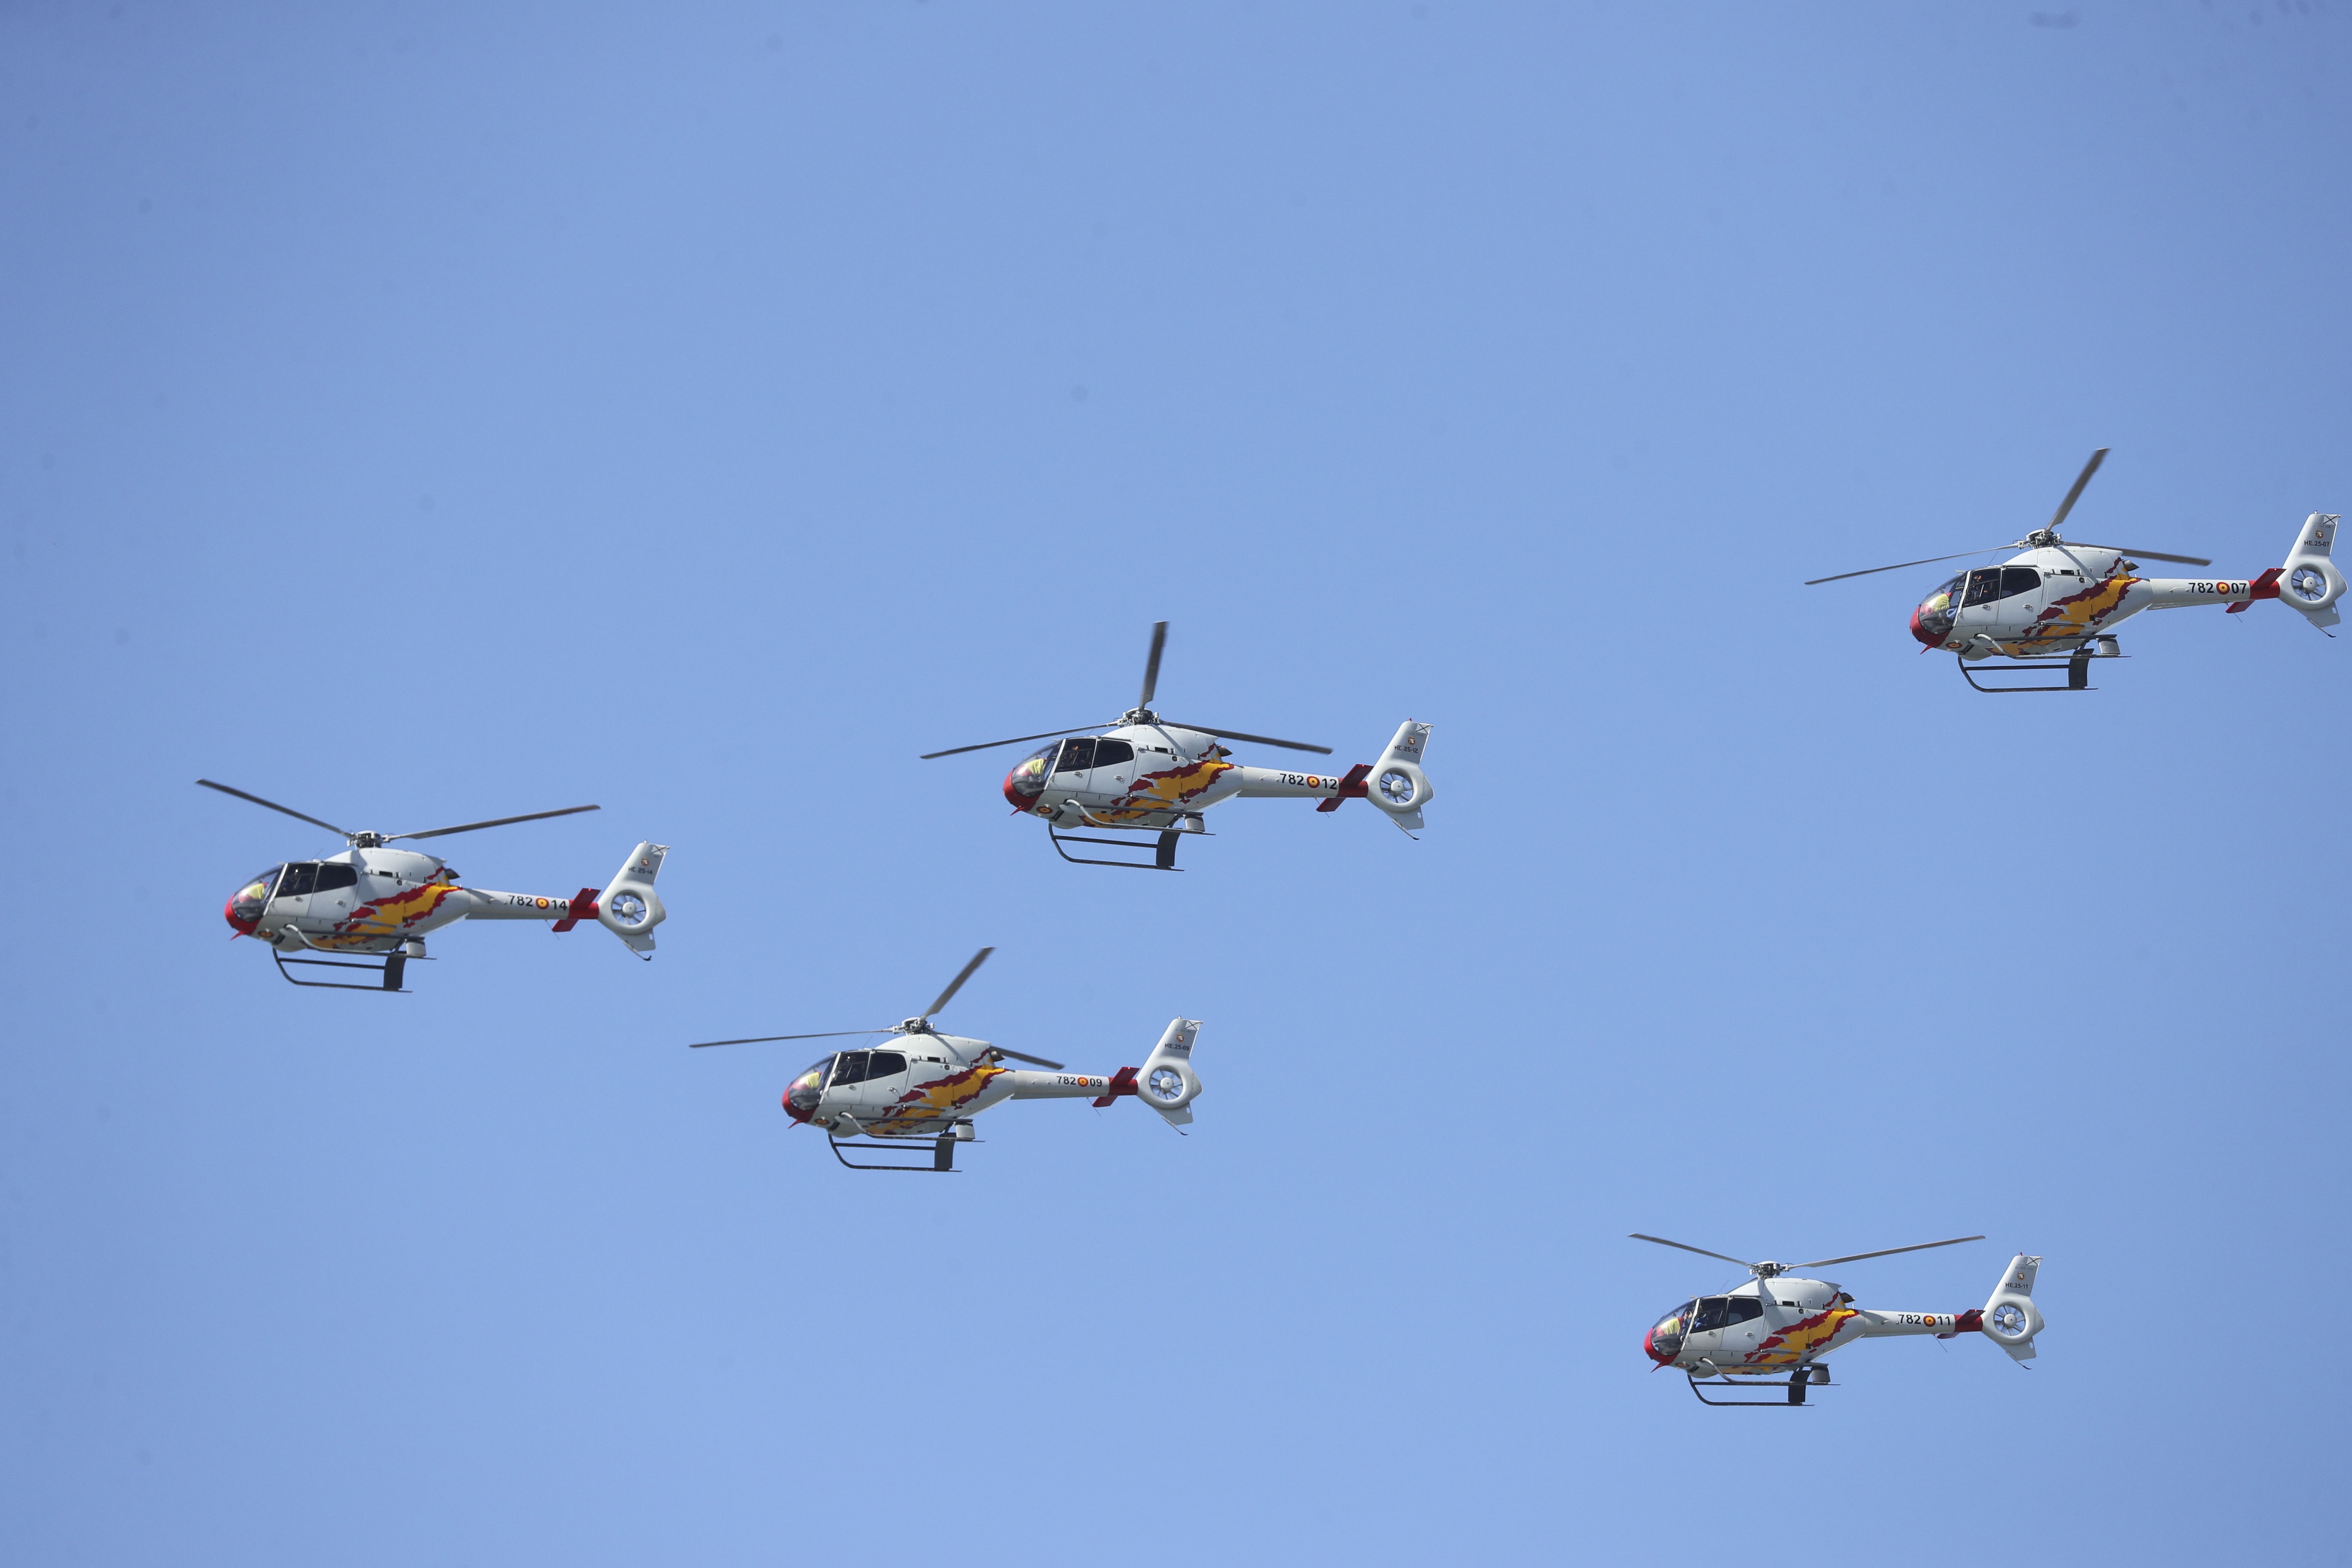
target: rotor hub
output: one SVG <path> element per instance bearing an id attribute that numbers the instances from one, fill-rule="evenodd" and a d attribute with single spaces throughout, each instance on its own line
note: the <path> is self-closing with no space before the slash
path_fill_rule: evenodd
<path id="1" fill-rule="evenodd" d="M 1776 1277 L 1786 1271 L 1787 1266 L 1772 1261 L 1760 1261 L 1750 1265 L 1752 1273 L 1759 1279 L 1769 1279 Z"/>
<path id="2" fill-rule="evenodd" d="M 381 848 L 386 841 L 385 836 L 373 832 L 356 832 L 347 836 L 352 847 L 359 848 Z"/>

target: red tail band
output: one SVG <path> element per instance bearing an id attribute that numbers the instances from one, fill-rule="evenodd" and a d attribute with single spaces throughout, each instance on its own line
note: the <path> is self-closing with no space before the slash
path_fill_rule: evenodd
<path id="1" fill-rule="evenodd" d="M 1105 1093 L 1092 1102 L 1096 1108 L 1109 1107 L 1118 1097 L 1138 1095 L 1138 1068 L 1132 1066 L 1120 1068 L 1113 1076 Z"/>
<path id="2" fill-rule="evenodd" d="M 559 933 L 570 931 L 583 919 L 595 919 L 599 912 L 597 901 L 598 889 L 583 888 L 570 900 L 566 917 L 555 922 L 551 929 Z"/>

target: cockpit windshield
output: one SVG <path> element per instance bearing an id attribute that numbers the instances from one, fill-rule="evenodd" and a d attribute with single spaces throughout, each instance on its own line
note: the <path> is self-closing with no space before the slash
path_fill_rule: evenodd
<path id="1" fill-rule="evenodd" d="M 1044 788 L 1056 753 L 1062 748 L 1062 742 L 1056 741 L 1030 754 L 1010 771 L 1003 783 L 1003 792 L 1008 801 L 1018 808 L 1024 809 L 1034 803 Z"/>
<path id="2" fill-rule="evenodd" d="M 230 897 L 225 910 L 229 924 L 249 935 L 257 924 L 285 867 L 274 864 L 251 879 Z"/>
<path id="3" fill-rule="evenodd" d="M 1644 1352 L 1660 1363 L 1671 1363 L 1679 1353 L 1698 1304 L 1695 1300 L 1685 1302 L 1667 1311 L 1649 1332 L 1644 1341 Z"/>
<path id="4" fill-rule="evenodd" d="M 1965 573 L 1953 577 L 1923 600 L 1915 614 L 1914 626 L 1923 641 L 1932 644 L 1940 642 L 1950 634 L 1967 581 Z"/>
<path id="5" fill-rule="evenodd" d="M 784 1101 L 786 1108 L 796 1119 L 805 1121 L 815 1110 L 823 1093 L 826 1074 L 835 1058 L 829 1055 L 814 1064 L 790 1084 Z"/>

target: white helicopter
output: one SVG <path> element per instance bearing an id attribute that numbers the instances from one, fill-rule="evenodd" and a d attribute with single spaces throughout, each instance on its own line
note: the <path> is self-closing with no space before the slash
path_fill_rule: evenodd
<path id="1" fill-rule="evenodd" d="M 1806 1269 L 1984 1239 L 1980 1235 L 1791 1265 L 1740 1259 L 1659 1237 L 1633 1233 L 1631 1237 L 1739 1265 L 1751 1272 L 1751 1282 L 1721 1294 L 1695 1298 L 1670 1310 L 1645 1334 L 1642 1348 L 1656 1366 L 1684 1370 L 1699 1401 L 1713 1405 L 1778 1405 L 1781 1400 L 1709 1399 L 1701 1387 L 1754 1390 L 1786 1376 L 1785 1405 L 1803 1405 L 1808 1385 L 1829 1385 L 1829 1372 L 1819 1358 L 1864 1338 L 1932 1334 L 1943 1339 L 1979 1331 L 2021 1364 L 2035 1357 L 2034 1339 L 2045 1323 L 2031 1296 L 2042 1258 L 2020 1253 L 2012 1259 L 1985 1306 L 1955 1314 L 1890 1312 L 1862 1309 L 1833 1282 L 1792 1277 L 1791 1269 Z"/>
<path id="2" fill-rule="evenodd" d="M 1367 798 L 1411 837 L 1433 791 L 1421 766 L 1432 725 L 1406 721 L 1376 763 L 1356 765 L 1341 774 L 1255 768 L 1229 763 L 1221 738 L 1329 755 L 1332 748 L 1216 728 L 1163 721 L 1151 707 L 1169 623 L 1154 625 L 1139 701 L 1114 724 L 1046 732 L 923 754 L 922 761 L 1064 735 L 1024 759 L 1004 778 L 1002 793 L 1016 812 L 1044 818 L 1057 853 L 1071 863 L 1173 870 L 1177 845 L 1184 834 L 1206 832 L 1202 815 L 1211 805 L 1236 797 L 1319 797 L 1318 812 L 1335 812 L 1345 798 Z M 1158 833 L 1150 861 L 1075 857 L 1062 847 L 1072 842 L 1142 852 L 1141 843 L 1079 837 L 1059 830 L 1075 827 Z"/>
<path id="3" fill-rule="evenodd" d="M 2208 565 L 2207 558 L 2062 541 L 2057 531 L 2110 449 L 2095 450 L 2047 526 L 2005 547 L 2023 551 L 2000 565 L 1964 571 L 1931 592 L 1911 615 L 1911 635 L 1926 647 L 1955 652 L 1963 677 L 1978 690 L 1996 693 L 2086 689 L 2090 659 L 2121 657 L 2113 627 L 2141 610 L 2220 604 L 2237 614 L 2259 599 L 2278 599 L 2320 630 L 2339 623 L 2336 607 L 2347 582 L 2330 556 L 2339 516 L 2315 512 L 2306 519 L 2284 563 L 2247 580 L 2140 578 L 2131 554 L 2179 564 Z M 2015 662 L 1986 668 L 1985 673 L 2064 668 L 2066 684 L 1983 685 L 1970 670 L 1971 664 L 1993 658 Z M 1979 550 L 1810 580 L 1809 586 L 1986 552 Z"/>
<path id="4" fill-rule="evenodd" d="M 890 1047 L 841 1051 L 820 1058 L 791 1083 L 782 1104 L 794 1124 L 824 1128 L 836 1159 L 850 1169 L 951 1172 L 954 1145 L 975 1140 L 973 1116 L 1011 1100 L 1088 1099 L 1097 1109 L 1133 1095 L 1174 1129 L 1192 1122 L 1191 1105 L 1202 1089 L 1190 1060 L 1201 1022 L 1177 1017 L 1140 1068 L 1126 1067 L 1108 1076 L 1072 1074 L 1056 1062 L 993 1046 L 988 1041 L 940 1034 L 929 1023 L 994 951 L 984 946 L 922 1014 L 885 1028 L 698 1042 L 691 1048 L 800 1039 L 884 1035 L 898 1037 Z M 925 1139 L 932 1143 L 930 1164 L 852 1162 L 843 1149 L 904 1153 Z M 1026 1071 L 1000 1066 L 1004 1058 L 1046 1070 Z"/>
<path id="5" fill-rule="evenodd" d="M 426 933 L 463 919 L 550 921 L 555 931 L 569 931 L 583 919 L 593 919 L 618 936 L 634 952 L 649 960 L 656 944 L 651 931 L 667 915 L 654 887 L 668 847 L 641 842 L 603 891 L 585 887 L 568 900 L 461 887 L 444 861 L 429 855 L 385 847 L 395 840 L 426 838 L 601 809 L 592 805 L 404 834 L 354 833 L 228 785 L 199 778 L 198 784 L 267 807 L 343 837 L 351 847 L 339 855 L 267 867 L 231 895 L 223 910 L 234 931 L 268 943 L 282 977 L 300 986 L 400 992 L 409 959 L 425 959 Z M 355 970 L 381 975 L 375 985 L 299 978 L 289 966 Z M 307 952 L 379 957 L 380 964 L 294 955 Z"/>

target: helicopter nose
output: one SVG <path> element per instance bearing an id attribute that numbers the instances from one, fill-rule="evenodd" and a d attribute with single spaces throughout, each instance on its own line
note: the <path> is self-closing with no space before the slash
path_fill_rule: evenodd
<path id="1" fill-rule="evenodd" d="M 1921 616 L 1924 606 L 1915 608 L 1910 617 L 1909 627 L 1911 635 L 1926 647 L 1933 648 L 1940 646 L 1942 639 L 1937 634 L 1922 626 Z"/>
<path id="2" fill-rule="evenodd" d="M 257 926 L 257 920 L 241 918 L 237 907 L 240 899 L 234 894 L 223 905 L 223 913 L 226 921 L 238 935 L 253 935 Z"/>
<path id="3" fill-rule="evenodd" d="M 1643 1342 L 1643 1350 L 1645 1356 L 1660 1365 L 1671 1365 L 1674 1359 L 1673 1353 L 1662 1350 L 1657 1343 L 1657 1329 L 1654 1326 L 1652 1330 L 1645 1331 Z"/>

